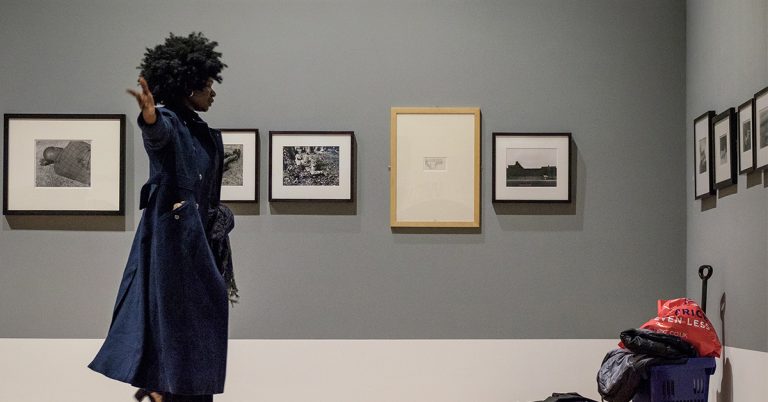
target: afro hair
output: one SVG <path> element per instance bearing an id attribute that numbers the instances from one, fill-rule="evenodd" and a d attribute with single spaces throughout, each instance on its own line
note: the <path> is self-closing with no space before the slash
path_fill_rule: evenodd
<path id="1" fill-rule="evenodd" d="M 203 89 L 210 77 L 221 84 L 222 79 L 220 73 L 227 66 L 220 61 L 221 53 L 213 50 L 219 44 L 214 41 L 210 41 L 200 32 L 194 32 L 186 36 L 177 36 L 171 33 L 164 43 L 156 46 L 152 49 L 147 48 L 141 64 L 138 68 L 145 79 L 156 101 L 165 105 L 179 102 L 183 98 L 188 96 L 191 91 Z"/>

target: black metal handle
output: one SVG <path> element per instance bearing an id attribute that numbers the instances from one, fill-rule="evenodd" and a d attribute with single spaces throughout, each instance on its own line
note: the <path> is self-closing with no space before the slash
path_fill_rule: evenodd
<path id="1" fill-rule="evenodd" d="M 707 296 L 707 283 L 708 279 L 712 276 L 713 272 L 712 266 L 708 265 L 703 265 L 699 267 L 698 272 L 699 276 L 702 280 L 702 292 L 701 303 L 702 311 L 706 314 Z"/>
<path id="2" fill-rule="evenodd" d="M 712 266 L 708 265 L 703 265 L 701 266 L 700 266 L 698 271 L 699 275 L 700 278 L 706 281 L 708 279 L 712 276 L 713 270 Z"/>

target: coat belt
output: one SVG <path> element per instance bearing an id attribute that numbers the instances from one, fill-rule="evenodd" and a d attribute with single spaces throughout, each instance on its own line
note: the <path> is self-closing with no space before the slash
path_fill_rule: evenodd
<path id="1" fill-rule="evenodd" d="M 199 178 L 193 178 L 185 176 L 177 175 L 176 176 L 165 173 L 158 173 L 149 178 L 149 179 L 142 187 L 140 193 L 140 200 L 139 207 L 141 211 L 147 207 L 152 192 L 153 186 L 158 186 L 162 185 L 173 186 L 195 192 L 199 182 Z"/>

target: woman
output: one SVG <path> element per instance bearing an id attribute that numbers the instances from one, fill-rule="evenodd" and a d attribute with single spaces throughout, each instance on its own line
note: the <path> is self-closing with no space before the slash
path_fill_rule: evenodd
<path id="1" fill-rule="evenodd" d="M 227 66 L 220 61 L 221 54 L 213 50 L 218 43 L 209 41 L 199 32 L 185 37 L 170 35 L 163 44 L 147 50 L 141 66 L 140 91 L 128 90 L 136 99 L 141 110 L 138 121 L 150 163 L 150 178 L 141 190 L 140 207 L 143 211 L 120 286 L 108 335 L 101 349 L 89 367 L 111 378 L 137 386 L 136 400 L 147 398 L 154 402 L 195 401 L 212 401 L 212 395 L 223 392 L 227 348 L 228 300 L 238 297 L 232 274 L 227 233 L 233 228 L 232 213 L 219 202 L 223 167 L 223 147 L 220 132 L 209 128 L 196 112 L 206 112 L 217 94 L 212 88 L 213 81 L 221 82 L 220 71 Z M 156 100 L 165 107 L 155 107 Z"/>

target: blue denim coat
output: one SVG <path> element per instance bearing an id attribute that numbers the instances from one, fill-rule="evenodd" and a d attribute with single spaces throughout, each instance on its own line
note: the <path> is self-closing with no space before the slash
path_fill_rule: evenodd
<path id="1" fill-rule="evenodd" d="M 223 392 L 225 378 L 228 328 L 228 300 L 227 287 L 218 269 L 207 236 L 208 210 L 217 208 L 220 196 L 223 147 L 220 132 L 210 129 L 192 110 L 157 108 L 158 121 L 151 126 L 139 121 L 150 162 L 150 179 L 141 189 L 140 208 L 144 209 L 121 282 L 108 335 L 101 349 L 88 367 L 113 379 L 129 383 L 139 388 L 184 395 L 209 395 Z M 174 204 L 184 201 L 182 205 L 174 210 Z"/>

